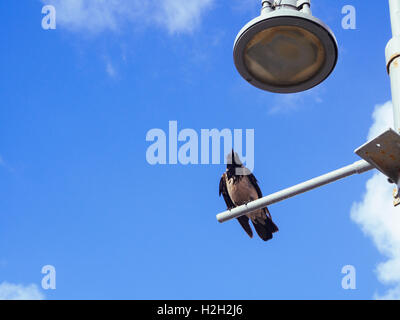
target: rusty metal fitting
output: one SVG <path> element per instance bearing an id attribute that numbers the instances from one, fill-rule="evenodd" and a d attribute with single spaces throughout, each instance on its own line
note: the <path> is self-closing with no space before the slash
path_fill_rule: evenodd
<path id="1" fill-rule="evenodd" d="M 396 59 L 400 57 L 400 39 L 399 37 L 395 37 L 391 39 L 387 45 L 386 50 L 386 65 L 388 74 L 390 74 L 390 69 L 391 65 Z"/>

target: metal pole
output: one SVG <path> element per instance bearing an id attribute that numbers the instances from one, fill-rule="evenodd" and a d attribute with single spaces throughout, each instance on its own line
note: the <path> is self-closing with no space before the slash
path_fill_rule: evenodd
<path id="1" fill-rule="evenodd" d="M 394 37 L 399 36 L 400 36 L 400 1 L 398 0 L 389 0 L 390 13 L 391 17 L 392 33 Z"/>
<path id="2" fill-rule="evenodd" d="M 354 174 L 360 174 L 375 168 L 370 164 L 364 160 L 360 160 L 351 165 L 342 168 L 337 170 L 291 187 L 270 195 L 233 209 L 219 214 L 217 216 L 217 220 L 222 223 L 260 209 L 267 207 L 267 206 L 284 200 L 306 192 Z"/>
<path id="3" fill-rule="evenodd" d="M 392 97 L 394 120 L 394 125 L 396 132 L 400 133 L 400 0 L 389 0 L 390 13 L 393 38 L 389 42 L 386 48 L 386 56 L 387 70 L 390 76 L 391 82 Z"/>

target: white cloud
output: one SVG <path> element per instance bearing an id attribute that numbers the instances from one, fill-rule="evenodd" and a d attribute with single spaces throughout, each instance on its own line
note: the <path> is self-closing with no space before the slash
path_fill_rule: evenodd
<path id="1" fill-rule="evenodd" d="M 0 283 L 0 300 L 43 300 L 45 299 L 44 295 L 40 292 L 38 288 L 35 284 L 31 284 L 27 286 L 13 284 L 6 282 Z"/>
<path id="2" fill-rule="evenodd" d="M 109 62 L 107 62 L 106 67 L 106 71 L 109 76 L 113 78 L 116 76 L 116 71 L 113 65 Z"/>
<path id="3" fill-rule="evenodd" d="M 400 208 L 393 207 L 393 198 L 392 194 L 394 185 L 388 183 L 387 179 L 382 173 L 376 173 L 372 178 L 367 181 L 366 187 L 366 191 L 361 201 L 353 204 L 351 211 L 351 217 L 362 229 L 365 234 L 372 238 L 375 245 L 379 251 L 387 260 L 379 264 L 375 270 L 379 281 L 386 285 L 391 285 L 392 288 L 382 295 L 376 294 L 375 299 L 400 299 Z M 373 116 L 374 122 L 369 132 L 368 139 L 372 139 L 393 125 L 392 105 L 390 101 L 382 105 L 376 107 Z"/>
<path id="4" fill-rule="evenodd" d="M 386 130 L 393 127 L 393 117 L 392 104 L 390 101 L 382 105 L 380 105 L 376 106 L 372 116 L 374 122 L 369 131 L 368 137 L 368 141 L 376 137 L 382 133 Z"/>
<path id="5" fill-rule="evenodd" d="M 50 0 L 40 0 L 45 4 L 53 5 L 56 9 L 57 24 L 75 31 L 92 32 L 100 32 L 106 30 L 118 31 L 124 23 L 134 23 L 147 26 L 154 23 L 160 26 L 167 28 L 170 33 L 190 33 L 198 26 L 205 11 L 210 8 L 214 0 L 164 0 L 162 1 L 150 0 Z"/>
<path id="6" fill-rule="evenodd" d="M 0 154 L 0 168 L 2 167 L 6 169 L 6 170 L 10 172 L 14 172 L 14 170 L 4 159 Z"/>
<path id="7" fill-rule="evenodd" d="M 214 0 L 167 0 L 161 2 L 162 6 L 161 4 L 162 9 L 159 13 L 157 19 L 161 24 L 164 23 L 168 28 L 170 32 L 174 32 L 187 31 L 191 32 L 194 28 L 200 24 L 203 11 L 209 8 L 213 1 Z M 158 0 L 157 2 L 159 5 L 160 3 Z"/>
<path id="8" fill-rule="evenodd" d="M 400 286 L 398 286 L 393 289 L 388 290 L 385 294 L 381 296 L 377 295 L 374 296 L 375 299 L 380 300 L 399 300 L 400 298 Z"/>
<path id="9" fill-rule="evenodd" d="M 307 103 L 312 104 L 322 103 L 323 101 L 320 95 L 320 91 L 317 87 L 312 89 L 304 92 L 288 94 L 280 95 L 275 95 L 275 100 L 268 112 L 271 115 L 292 113 L 290 112 L 296 111 Z"/>

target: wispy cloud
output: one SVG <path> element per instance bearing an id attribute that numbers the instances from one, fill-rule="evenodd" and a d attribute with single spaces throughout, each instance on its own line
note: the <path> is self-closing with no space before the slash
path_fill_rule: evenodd
<path id="1" fill-rule="evenodd" d="M 136 24 L 142 26 L 158 25 L 165 28 L 171 33 L 190 33 L 201 23 L 201 19 L 206 11 L 211 8 L 214 0 L 164 0 L 162 1 L 150 0 L 49 0 L 40 0 L 45 4 L 50 4 L 55 6 L 57 14 L 57 25 L 76 31 L 96 33 L 106 30 L 116 31 L 121 29 L 126 24 Z"/>
<path id="2" fill-rule="evenodd" d="M 393 128 L 393 112 L 391 100 L 382 105 L 380 105 L 376 106 L 372 116 L 373 120 L 373 124 L 370 129 L 369 131 L 367 140 L 370 140 L 376 137 L 380 134 L 384 132 L 386 130 L 390 128 Z"/>
<path id="3" fill-rule="evenodd" d="M 32 284 L 25 286 L 17 284 L 7 283 L 9 282 L 4 282 L 0 284 L 0 300 L 44 300 L 45 296 L 43 295 L 35 284 Z"/>
<path id="4" fill-rule="evenodd" d="M 162 2 L 158 1 L 155 1 L 158 7 L 161 3 L 161 10 L 155 15 L 157 20 L 161 25 L 165 25 L 171 33 L 180 32 L 191 32 L 200 24 L 202 16 L 205 10 L 210 8 L 210 7 L 214 0 L 167 0 Z"/>
<path id="5" fill-rule="evenodd" d="M 307 103 L 312 104 L 318 103 L 322 103 L 323 101 L 320 95 L 318 88 L 314 88 L 308 91 L 297 93 L 292 94 L 276 95 L 273 103 L 271 107 L 267 112 L 272 115 L 277 114 L 285 114 L 290 113 L 296 111 Z"/>
<path id="6" fill-rule="evenodd" d="M 14 168 L 11 167 L 1 155 L 0 156 L 0 169 L 1 167 L 6 169 L 6 170 L 10 172 L 14 172 Z"/>
<path id="7" fill-rule="evenodd" d="M 113 78 L 116 76 L 116 71 L 114 67 L 111 62 L 107 62 L 106 65 L 106 71 L 109 76 Z"/>
<path id="8" fill-rule="evenodd" d="M 366 191 L 361 201 L 353 204 L 351 211 L 351 217 L 362 229 L 365 234 L 372 238 L 375 245 L 379 251 L 387 260 L 379 264 L 376 269 L 377 277 L 383 284 L 392 286 L 392 288 L 387 290 L 383 295 L 375 294 L 375 299 L 400 299 L 400 208 L 395 208 L 393 205 L 392 191 L 394 186 L 388 183 L 387 179 L 383 174 L 377 173 L 366 183 Z M 387 102 L 386 104 L 376 107 L 373 116 L 374 122 L 369 132 L 368 139 L 372 139 L 393 125 L 392 106 L 391 102 Z"/>

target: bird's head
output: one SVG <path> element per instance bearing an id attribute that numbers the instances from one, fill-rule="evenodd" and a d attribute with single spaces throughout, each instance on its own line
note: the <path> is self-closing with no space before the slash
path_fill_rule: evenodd
<path id="1" fill-rule="evenodd" d="M 243 165 L 238 154 L 232 149 L 231 154 L 230 152 L 227 156 L 227 171 L 232 173 L 235 174 L 235 170 L 238 168 L 242 168 L 243 166 Z"/>

